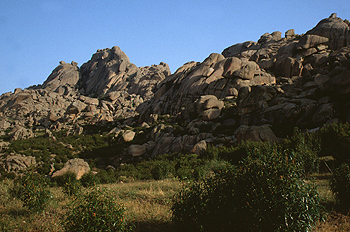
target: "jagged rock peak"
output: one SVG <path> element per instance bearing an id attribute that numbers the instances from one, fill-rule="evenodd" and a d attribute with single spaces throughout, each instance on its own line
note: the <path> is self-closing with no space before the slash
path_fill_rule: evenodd
<path id="1" fill-rule="evenodd" d="M 127 55 L 118 47 L 115 46 L 111 49 L 108 48 L 99 50 L 95 53 L 89 61 L 82 65 L 80 70 L 81 78 L 79 88 L 87 95 L 99 95 L 114 91 L 126 91 L 131 94 L 136 94 L 146 98 L 153 96 L 152 91 L 155 85 L 171 73 L 168 65 L 162 62 L 158 65 L 155 65 L 138 68 L 135 64 L 131 63 Z"/>
<path id="2" fill-rule="evenodd" d="M 60 61 L 58 66 L 54 69 L 45 82 L 43 83 L 42 88 L 47 90 L 50 91 L 56 91 L 60 86 L 69 85 L 73 87 L 76 85 L 79 80 L 79 72 L 78 63 L 74 61 L 71 62 L 71 64 Z"/>
<path id="3" fill-rule="evenodd" d="M 98 49 L 96 53 L 92 55 L 91 61 L 104 60 L 104 59 L 113 60 L 122 60 L 128 63 L 130 63 L 129 57 L 117 46 L 113 46 L 111 49 L 107 48 L 103 49 Z"/>
<path id="4" fill-rule="evenodd" d="M 332 13 L 329 17 L 322 20 L 311 30 L 306 33 L 306 34 L 323 36 L 329 39 L 328 45 L 330 50 L 337 50 L 350 44 L 350 35 L 349 22 L 348 20 L 344 20 L 338 17 L 336 13 Z"/>

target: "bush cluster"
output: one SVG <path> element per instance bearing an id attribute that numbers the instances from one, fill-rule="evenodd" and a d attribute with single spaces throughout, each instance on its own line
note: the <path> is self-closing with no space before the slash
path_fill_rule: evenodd
<path id="1" fill-rule="evenodd" d="M 128 231 L 132 229 L 127 225 L 124 214 L 126 209 L 114 199 L 108 192 L 101 190 L 97 188 L 90 189 L 90 190 L 76 198 L 76 199 L 72 204 L 65 216 L 63 222 L 64 227 L 66 231 L 78 232 L 79 231 L 89 232 L 96 231 Z"/>
<path id="2" fill-rule="evenodd" d="M 81 192 L 81 188 L 82 186 L 81 182 L 77 180 L 76 175 L 76 173 L 71 172 L 67 172 L 63 175 L 52 178 L 52 181 L 56 183 L 58 186 L 63 187 L 63 191 L 66 195 L 71 196 L 76 196 Z"/>
<path id="3" fill-rule="evenodd" d="M 174 222 L 180 226 L 182 230 L 188 231 L 308 231 L 320 217 L 322 209 L 315 186 L 305 183 L 300 173 L 303 171 L 296 154 L 291 152 L 282 153 L 276 150 L 271 153 L 265 153 L 260 150 L 255 150 L 253 154 L 249 155 L 239 166 L 227 168 L 217 172 L 211 177 L 202 181 L 193 183 L 183 188 L 180 193 L 176 195 L 172 209 Z"/>
<path id="4" fill-rule="evenodd" d="M 46 207 L 48 203 L 51 198 L 51 196 L 47 180 L 41 175 L 37 173 L 31 171 L 15 179 L 13 187 L 10 190 L 10 194 L 14 197 L 19 199 L 23 202 L 23 206 L 28 208 L 31 212 L 38 212 L 43 211 Z"/>
<path id="5" fill-rule="evenodd" d="M 350 193 L 350 168 L 349 164 L 345 163 L 344 162 L 341 166 L 334 170 L 330 183 L 331 189 L 339 203 L 345 207 L 349 207 L 350 205 L 350 197 L 349 199 Z"/>

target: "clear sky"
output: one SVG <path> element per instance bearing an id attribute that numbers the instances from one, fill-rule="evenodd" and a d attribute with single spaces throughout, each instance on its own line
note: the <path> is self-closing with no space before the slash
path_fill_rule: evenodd
<path id="1" fill-rule="evenodd" d="M 172 72 L 188 61 L 202 61 L 211 53 L 221 53 L 225 48 L 237 43 L 248 41 L 256 41 L 266 32 L 282 31 L 282 35 L 289 29 L 295 29 L 297 34 L 302 34 L 315 26 L 321 19 L 326 18 L 334 12 L 344 19 L 350 19 L 350 0 L 295 0 L 291 1 L 277 0 L 266 0 L 262 1 L 248 0 L 242 1 L 228 0 L 215 1 L 203 0 L 178 0 L 174 1 L 146 0 L 84 0 L 0 0 L 0 93 L 11 91 L 18 87 L 23 88 L 36 84 L 42 84 L 61 60 L 66 62 L 77 61 L 79 66 L 88 61 L 96 50 L 118 46 L 129 56 L 131 62 L 139 66 L 146 66 L 163 62 L 168 63 Z"/>

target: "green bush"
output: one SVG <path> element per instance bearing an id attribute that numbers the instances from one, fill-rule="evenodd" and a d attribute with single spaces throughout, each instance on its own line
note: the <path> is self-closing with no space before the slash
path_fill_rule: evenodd
<path id="1" fill-rule="evenodd" d="M 47 205 L 51 197 L 47 181 L 43 176 L 37 173 L 29 172 L 24 175 L 15 179 L 13 188 L 10 190 L 10 194 L 14 197 L 18 198 L 23 202 L 23 206 L 28 208 L 30 211 L 35 212 L 43 211 Z"/>
<path id="2" fill-rule="evenodd" d="M 220 147 L 209 146 L 207 151 L 205 155 L 206 158 L 211 159 L 220 159 L 228 161 L 232 164 L 236 165 L 251 154 L 255 149 L 266 152 L 270 151 L 274 149 L 277 149 L 277 145 L 269 142 L 244 141 L 232 147 L 218 146 Z"/>
<path id="3" fill-rule="evenodd" d="M 280 153 L 276 150 L 271 153 L 265 153 L 260 150 L 255 150 L 253 154 L 249 155 L 236 169 L 229 166 L 222 170 L 217 171 L 213 176 L 200 182 L 196 182 L 184 187 L 175 197 L 172 209 L 174 222 L 186 231 L 309 231 L 316 221 L 321 217 L 322 209 L 319 203 L 318 194 L 314 185 L 306 183 L 302 178 L 303 166 L 298 161 L 298 154 L 291 152 Z"/>
<path id="4" fill-rule="evenodd" d="M 101 184 L 115 183 L 117 180 L 115 176 L 115 173 L 113 171 L 107 172 L 106 170 L 102 170 L 100 171 L 96 174 L 96 178 L 98 179 Z"/>
<path id="5" fill-rule="evenodd" d="M 85 173 L 81 178 L 80 181 L 82 185 L 82 186 L 87 187 L 91 187 L 96 185 L 100 183 L 100 181 L 97 175 L 92 173 L 93 172 L 87 172 L 89 173 Z"/>
<path id="6" fill-rule="evenodd" d="M 124 216 L 125 210 L 123 206 L 115 201 L 111 194 L 105 191 L 94 188 L 78 197 L 72 204 L 65 216 L 63 220 L 63 224 L 66 231 L 78 232 L 79 231 L 89 232 L 96 231 L 125 231 L 129 230 L 127 223 Z"/>
<path id="7" fill-rule="evenodd" d="M 76 173 L 71 172 L 67 172 L 61 176 L 54 177 L 53 180 L 53 181 L 57 183 L 58 186 L 63 187 L 63 191 L 66 195 L 71 196 L 76 196 L 80 193 L 82 185 L 81 184 L 77 179 Z"/>
<path id="8" fill-rule="evenodd" d="M 337 167 L 343 163 L 350 162 L 350 123 L 343 123 L 337 124 L 333 124 L 327 125 L 320 129 L 319 134 L 322 142 L 320 156 L 333 156 L 336 160 Z"/>
<path id="9" fill-rule="evenodd" d="M 155 162 L 154 160 L 154 165 L 151 171 L 153 179 L 158 180 L 165 179 L 172 175 L 172 174 L 174 171 L 174 166 L 172 162 L 171 161 L 161 160 L 156 160 Z"/>
<path id="10" fill-rule="evenodd" d="M 290 140 L 291 143 L 289 148 L 288 146 L 286 147 L 293 150 L 298 153 L 299 153 L 300 157 L 300 162 L 302 162 L 303 168 L 305 172 L 309 173 L 314 172 L 318 172 L 319 168 L 319 161 L 318 156 L 321 149 L 321 140 L 318 134 L 316 133 L 310 133 L 306 132 L 306 133 L 301 132 L 298 128 L 294 128 L 294 133 Z"/>
<path id="11" fill-rule="evenodd" d="M 350 193 L 350 169 L 349 164 L 344 163 L 341 166 L 334 170 L 330 183 L 331 189 L 339 203 L 340 203 L 345 206 L 349 206 L 350 204 L 350 197 L 349 199 Z"/>

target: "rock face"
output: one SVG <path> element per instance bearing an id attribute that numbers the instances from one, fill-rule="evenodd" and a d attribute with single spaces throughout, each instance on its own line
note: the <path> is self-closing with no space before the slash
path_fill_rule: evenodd
<path id="1" fill-rule="evenodd" d="M 143 67 L 138 67 L 131 62 L 126 54 L 117 46 L 99 50 L 85 63 L 79 68 L 75 62 L 69 63 L 61 62 L 42 85 L 33 86 L 23 90 L 18 88 L 12 93 L 6 93 L 0 96 L 0 135 L 16 140 L 37 136 L 36 130 L 46 131 L 46 136 L 55 139 L 51 132 L 65 129 L 68 135 L 88 133 L 83 129 L 83 125 L 113 126 L 108 129 L 113 138 L 127 143 L 123 155 L 134 160 L 140 160 L 167 153 L 187 152 L 202 153 L 208 144 L 217 146 L 230 145 L 244 140 L 265 141 L 276 141 L 294 126 L 309 129 L 320 127 L 327 123 L 350 121 L 350 43 L 349 20 L 343 20 L 333 14 L 328 18 L 321 20 L 315 27 L 304 34 L 298 36 L 293 29 L 284 32 L 285 37 L 278 31 L 263 34 L 257 42 L 249 41 L 233 45 L 223 50 L 221 54 L 212 53 L 202 62 L 189 62 L 178 68 L 172 75 L 166 63 Z M 147 130 L 149 132 L 142 135 L 133 131 Z"/>
<path id="2" fill-rule="evenodd" d="M 77 158 L 69 160 L 68 160 L 62 169 L 57 171 L 53 173 L 52 177 L 60 176 L 66 174 L 64 173 L 71 172 L 76 173 L 76 178 L 79 180 L 84 174 L 89 172 L 90 170 L 90 168 L 87 162 L 86 162 L 82 159 Z"/>
<path id="3" fill-rule="evenodd" d="M 24 127 L 19 126 L 15 126 L 10 134 L 12 139 L 15 140 L 20 140 L 29 138 L 34 137 L 34 136 L 33 132 L 29 129 L 24 128 Z"/>
<path id="4" fill-rule="evenodd" d="M 260 69 L 255 62 L 237 58 L 226 58 L 222 55 L 213 53 L 201 63 L 197 63 L 193 62 L 187 63 L 178 69 L 175 73 L 164 80 L 157 85 L 155 96 L 154 98 L 140 106 L 137 110 L 141 115 L 141 120 L 147 119 L 152 114 L 172 114 L 170 115 L 182 114 L 182 118 L 186 119 L 192 117 L 188 114 L 193 110 L 188 108 L 199 98 L 197 96 L 212 95 L 219 99 L 221 99 L 227 96 L 231 96 L 241 88 L 246 86 L 257 85 L 270 85 L 275 83 L 275 77 Z M 215 107 L 215 109 L 210 110 L 215 118 L 219 113 L 219 108 Z M 222 106 L 219 107 L 221 111 Z"/>

